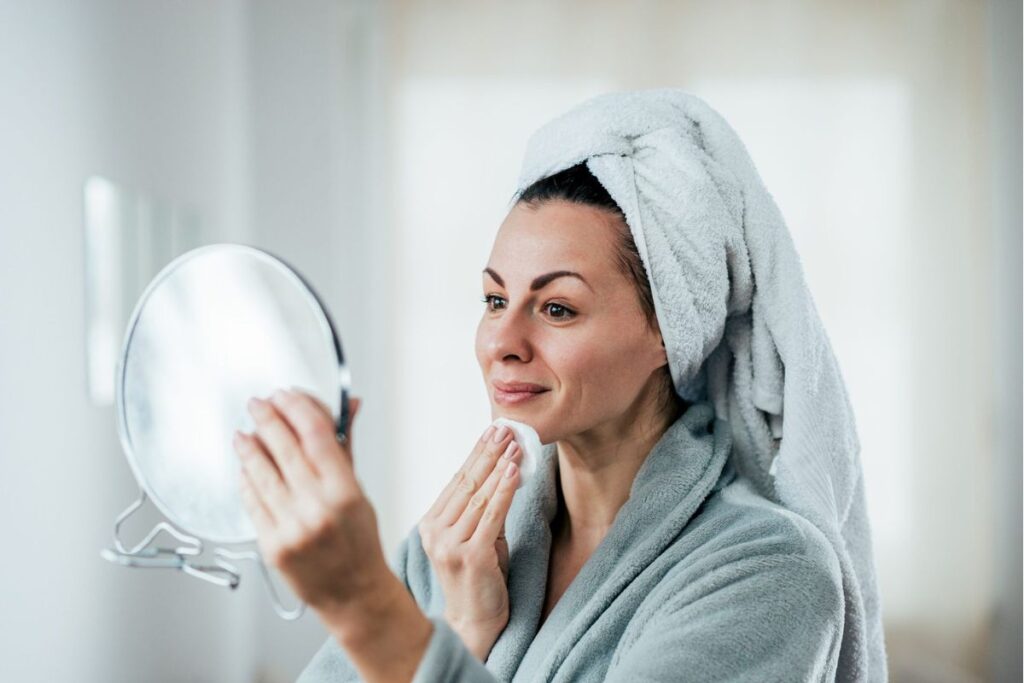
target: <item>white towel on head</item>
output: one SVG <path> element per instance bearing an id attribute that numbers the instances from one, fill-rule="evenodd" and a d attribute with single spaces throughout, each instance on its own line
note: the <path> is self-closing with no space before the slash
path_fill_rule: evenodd
<path id="1" fill-rule="evenodd" d="M 622 209 L 647 271 L 677 393 L 688 400 L 710 399 L 719 418 L 728 420 L 733 441 L 732 459 L 739 472 L 753 481 L 761 493 L 806 518 L 824 533 L 838 556 L 845 601 L 845 621 L 837 672 L 839 680 L 885 680 L 885 651 L 854 417 L 837 363 L 805 282 L 800 261 L 782 216 L 760 178 L 741 140 L 726 121 L 700 98 L 680 90 L 662 89 L 596 96 L 544 126 L 531 137 L 519 181 L 520 192 L 535 181 L 583 162 Z"/>
<path id="2" fill-rule="evenodd" d="M 519 446 L 522 456 L 519 466 L 520 476 L 517 490 L 526 484 L 532 477 L 536 470 L 536 464 L 541 454 L 542 445 L 536 431 L 529 425 L 500 416 L 491 423 L 496 426 L 507 425 Z"/>

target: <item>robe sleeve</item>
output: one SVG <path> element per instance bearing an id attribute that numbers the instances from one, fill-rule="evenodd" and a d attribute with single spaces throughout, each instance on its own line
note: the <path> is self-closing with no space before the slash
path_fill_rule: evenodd
<path id="1" fill-rule="evenodd" d="M 713 569 L 686 584 L 651 617 L 635 640 L 614 657 L 606 679 L 610 682 L 701 680 L 754 682 L 831 680 L 834 675 L 844 620 L 844 601 L 841 584 L 828 565 L 800 554 L 751 556 Z"/>
<path id="2" fill-rule="evenodd" d="M 470 651 L 442 617 L 429 617 L 434 627 L 427 649 L 413 677 L 413 683 L 492 683 L 497 680 Z M 296 683 L 354 683 L 362 680 L 345 652 L 333 638 L 329 637 L 299 676 Z M 408 573 L 409 545 L 411 536 L 407 536 L 400 544 L 391 562 L 391 568 L 411 593 Z"/>
<path id="3" fill-rule="evenodd" d="M 434 631 L 423 658 L 411 683 L 496 683 L 497 679 L 468 649 L 459 637 L 441 617 L 431 617 L 434 627 Z"/>

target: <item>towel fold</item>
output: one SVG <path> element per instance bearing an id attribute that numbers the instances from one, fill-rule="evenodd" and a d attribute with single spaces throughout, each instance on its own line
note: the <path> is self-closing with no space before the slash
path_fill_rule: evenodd
<path id="1" fill-rule="evenodd" d="M 598 95 L 544 126 L 531 137 L 519 180 L 520 191 L 538 180 L 583 162 L 623 210 L 650 279 L 656 311 L 677 393 L 688 401 L 708 400 L 733 434 L 732 463 L 763 495 L 807 519 L 823 533 L 837 555 L 845 603 L 845 617 L 837 679 L 881 681 L 886 679 L 885 650 L 854 416 L 835 357 L 805 282 L 802 267 L 784 220 L 735 131 L 701 98 L 674 88 Z"/>

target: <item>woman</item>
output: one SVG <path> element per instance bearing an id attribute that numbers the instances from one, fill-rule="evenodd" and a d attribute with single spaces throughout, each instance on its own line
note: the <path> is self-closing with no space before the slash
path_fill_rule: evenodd
<path id="1" fill-rule="evenodd" d="M 265 555 L 322 619 L 332 636 L 307 668 L 301 681 L 355 680 L 480 681 L 505 680 L 885 680 L 886 673 L 856 437 L 845 390 L 780 215 L 732 129 L 700 99 L 678 90 L 657 90 L 596 97 L 545 126 L 531 138 L 516 201 L 500 228 L 484 276 L 484 309 L 475 348 L 495 414 L 531 424 L 545 445 L 536 477 L 516 493 L 518 453 L 506 433 L 486 431 L 463 466 L 399 549 L 390 573 L 380 548 L 374 514 L 352 472 L 352 443 L 336 444 L 329 415 L 307 396 L 286 393 L 252 405 L 259 437 L 239 437 L 247 502 Z"/>

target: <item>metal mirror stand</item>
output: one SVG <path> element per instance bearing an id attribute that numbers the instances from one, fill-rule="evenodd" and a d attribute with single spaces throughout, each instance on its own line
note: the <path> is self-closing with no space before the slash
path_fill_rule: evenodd
<path id="1" fill-rule="evenodd" d="M 283 619 L 291 621 L 303 616 L 306 605 L 300 602 L 296 607 L 289 609 L 283 604 L 273 584 L 269 571 L 257 550 L 235 551 L 220 547 L 214 548 L 213 564 L 200 564 L 195 561 L 204 551 L 203 540 L 182 532 L 165 520 L 155 525 L 141 541 L 128 549 L 120 540 L 120 526 L 143 506 L 148 497 L 144 490 L 140 489 L 138 498 L 127 507 L 115 520 L 113 537 L 114 547 L 101 549 L 100 556 L 113 563 L 129 567 L 178 569 L 192 576 L 222 587 L 234 590 L 240 583 L 240 572 L 232 561 L 250 560 L 258 565 L 275 612 Z M 174 547 L 162 547 L 152 544 L 162 531 L 181 542 Z"/>
<path id="2" fill-rule="evenodd" d="M 305 613 L 306 605 L 302 602 L 290 609 L 284 606 L 274 585 L 267 567 L 258 551 L 254 550 L 235 551 L 220 547 L 214 548 L 213 564 L 199 564 L 193 561 L 203 553 L 204 547 L 202 540 L 179 530 L 167 521 L 158 522 L 143 539 L 130 548 L 123 544 L 120 537 L 120 529 L 123 523 L 144 505 L 148 496 L 140 487 L 138 497 L 115 520 L 113 531 L 113 548 L 105 548 L 100 551 L 102 559 L 127 567 L 176 569 L 215 585 L 233 590 L 239 586 L 241 577 L 238 569 L 231 561 L 252 561 L 259 567 L 268 596 L 277 615 L 287 621 L 297 620 Z M 162 531 L 184 544 L 174 547 L 160 547 L 152 544 Z M 346 390 L 342 398 L 343 413 L 342 426 L 347 423 L 348 402 Z M 345 444 L 346 437 L 341 426 L 337 438 L 340 443 Z"/>
<path id="3" fill-rule="evenodd" d="M 290 609 L 283 604 L 274 585 L 267 567 L 258 551 L 254 550 L 235 551 L 220 547 L 214 548 L 213 564 L 199 564 L 193 561 L 203 553 L 204 547 L 202 540 L 179 530 L 167 521 L 158 522 L 143 539 L 130 548 L 123 544 L 120 537 L 120 530 L 123 523 L 144 505 L 148 496 L 140 487 L 138 497 L 115 520 L 113 531 L 113 548 L 105 548 L 100 551 L 102 559 L 127 567 L 179 569 L 189 575 L 232 590 L 238 587 L 241 578 L 238 568 L 231 562 L 250 560 L 259 567 L 268 596 L 277 615 L 287 621 L 297 620 L 305 613 L 306 605 L 302 602 Z M 349 405 L 347 389 L 343 389 L 341 402 L 342 412 L 337 438 L 343 445 L 347 439 L 344 428 L 348 420 Z M 184 544 L 172 548 L 151 545 L 162 531 Z"/>

